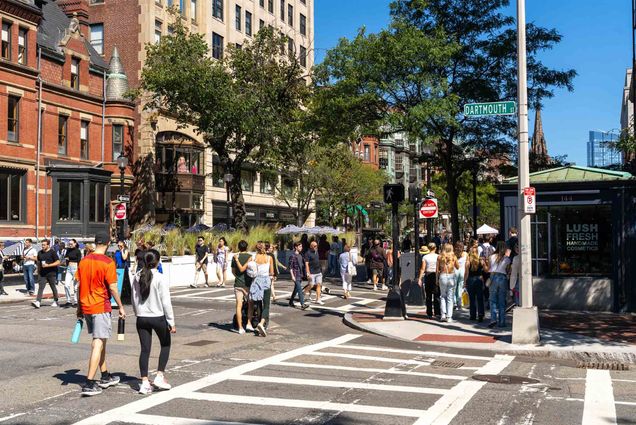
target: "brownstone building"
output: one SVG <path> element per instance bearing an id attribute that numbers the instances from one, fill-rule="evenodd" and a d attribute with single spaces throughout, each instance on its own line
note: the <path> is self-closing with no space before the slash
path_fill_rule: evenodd
<path id="1" fill-rule="evenodd" d="M 123 94 L 127 88 L 125 75 L 117 54 L 112 55 L 110 64 L 92 47 L 88 37 L 88 7 L 81 1 L 68 0 L 56 2 L 45 0 L 1 0 L 0 5 L 0 18 L 2 22 L 2 43 L 0 47 L 0 189 L 0 239 L 28 237 L 61 236 L 78 237 L 89 236 L 108 227 L 111 184 L 120 184 L 120 173 L 115 162 L 122 152 L 126 152 L 133 146 L 134 124 L 134 105 L 124 99 Z"/>
<path id="2" fill-rule="evenodd" d="M 356 157 L 358 157 L 363 163 L 371 165 L 375 170 L 379 169 L 379 148 L 380 140 L 376 136 L 366 135 L 351 143 L 352 151 Z"/>

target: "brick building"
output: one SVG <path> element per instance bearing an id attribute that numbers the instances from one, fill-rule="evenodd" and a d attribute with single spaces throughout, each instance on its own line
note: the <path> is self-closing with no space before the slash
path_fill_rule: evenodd
<path id="1" fill-rule="evenodd" d="M 351 143 L 351 149 L 355 156 L 360 159 L 363 163 L 371 165 L 375 170 L 379 169 L 379 147 L 380 141 L 378 137 L 369 135 L 366 135 Z"/>
<path id="2" fill-rule="evenodd" d="M 175 17 L 168 12 L 174 6 L 180 11 L 182 21 L 191 32 L 203 34 L 209 44 L 211 57 L 221 58 L 227 45 L 243 44 L 266 25 L 274 27 L 289 38 L 288 48 L 298 51 L 301 65 L 309 71 L 313 65 L 313 4 L 313 0 L 63 0 L 68 2 L 89 4 L 90 42 L 97 51 L 109 56 L 114 46 L 118 47 L 121 61 L 128 74 L 130 87 L 137 88 L 145 60 L 146 44 L 159 42 L 161 38 L 170 34 Z M 135 116 L 135 158 L 151 159 L 154 168 L 154 190 L 144 190 L 149 196 L 135 203 L 146 208 L 140 221 L 179 222 L 186 227 L 201 222 L 210 225 L 227 222 L 229 213 L 223 167 L 216 156 L 203 142 L 203 137 L 191 128 L 181 128 L 172 120 L 162 115 L 145 111 L 138 104 Z M 285 183 L 280 175 L 262 172 L 247 165 L 241 179 L 248 223 L 252 225 L 260 223 L 295 223 L 294 216 L 286 205 L 274 197 L 274 186 Z"/>
<path id="3" fill-rule="evenodd" d="M 115 163 L 117 157 L 132 146 L 134 133 L 134 105 L 122 97 L 127 82 L 116 54 L 109 63 L 91 46 L 88 36 L 88 6 L 74 0 L 1 0 L 0 5 L 0 18 L 2 22 L 2 37 L 0 65 L 0 194 L 0 238 L 41 237 L 50 235 L 76 237 L 89 236 L 108 227 L 111 184 L 119 185 L 120 173 Z"/>

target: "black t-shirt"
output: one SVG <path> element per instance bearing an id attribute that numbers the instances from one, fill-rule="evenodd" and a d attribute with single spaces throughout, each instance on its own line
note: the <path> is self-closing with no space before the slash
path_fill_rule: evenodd
<path id="1" fill-rule="evenodd" d="M 310 250 L 305 254 L 304 259 L 306 263 L 309 263 L 309 269 L 311 274 L 315 274 L 322 273 L 322 268 L 321 270 L 320 263 L 319 254 L 315 251 Z"/>
<path id="2" fill-rule="evenodd" d="M 514 250 L 515 245 L 518 243 L 518 237 L 516 236 L 511 236 L 506 243 L 507 248 L 511 250 L 510 258 L 511 260 L 517 255 Z"/>
<path id="3" fill-rule="evenodd" d="M 68 262 L 78 263 L 82 258 L 82 256 L 81 252 L 78 248 L 75 248 L 67 250 L 66 254 L 66 258 Z"/>
<path id="4" fill-rule="evenodd" d="M 196 251 L 197 262 L 201 262 L 201 260 L 205 257 L 206 253 L 209 253 L 209 249 L 207 245 L 197 245 L 195 249 Z"/>
<path id="5" fill-rule="evenodd" d="M 51 273 L 57 273 L 57 267 L 50 267 L 42 268 L 42 262 L 46 262 L 48 264 L 54 263 L 59 259 L 57 254 L 52 248 L 47 251 L 41 250 L 37 255 L 38 263 L 40 267 L 40 275 L 47 275 Z"/>

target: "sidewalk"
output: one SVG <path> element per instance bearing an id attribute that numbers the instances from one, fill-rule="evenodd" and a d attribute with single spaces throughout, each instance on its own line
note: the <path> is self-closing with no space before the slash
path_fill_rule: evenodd
<path id="1" fill-rule="evenodd" d="M 507 316 L 507 329 L 488 328 L 488 318 L 481 323 L 470 321 L 466 310 L 454 312 L 454 323 L 440 322 L 436 320 L 429 320 L 421 307 L 408 309 L 409 320 L 383 320 L 383 310 L 369 310 L 346 313 L 344 320 L 346 324 L 356 329 L 400 340 L 458 348 L 487 350 L 499 353 L 573 360 L 585 362 L 594 361 L 629 363 L 636 363 L 636 316 L 630 314 L 622 315 L 609 313 L 591 312 L 540 311 L 540 328 L 541 342 L 537 345 L 524 345 L 512 344 L 512 313 Z"/>

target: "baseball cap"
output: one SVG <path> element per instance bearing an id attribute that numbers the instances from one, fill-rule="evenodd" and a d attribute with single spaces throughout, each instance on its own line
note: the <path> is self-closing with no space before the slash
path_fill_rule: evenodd
<path id="1" fill-rule="evenodd" d="M 106 245 L 110 243 L 110 236 L 108 232 L 97 232 L 95 236 L 95 244 L 98 245 Z"/>

